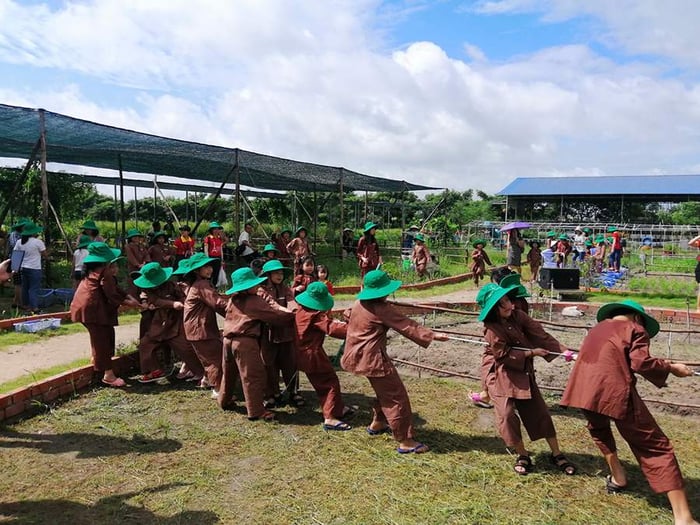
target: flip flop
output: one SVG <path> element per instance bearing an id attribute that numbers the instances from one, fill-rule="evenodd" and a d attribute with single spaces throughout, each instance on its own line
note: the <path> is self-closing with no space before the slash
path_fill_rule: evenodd
<path id="1" fill-rule="evenodd" d="M 365 428 L 368 435 L 373 436 L 377 436 L 383 434 L 392 434 L 392 429 L 388 426 L 385 427 L 379 430 L 375 430 L 369 427 Z"/>
<path id="2" fill-rule="evenodd" d="M 399 447 L 397 449 L 398 454 L 408 454 L 412 453 L 419 454 L 427 452 L 430 450 L 428 446 L 422 443 L 418 443 L 415 447 L 406 449 Z"/>
<path id="3" fill-rule="evenodd" d="M 105 385 L 116 388 L 120 388 L 126 386 L 126 382 L 121 378 L 117 377 L 115 380 L 111 381 L 105 380 L 107 379 L 102 379 L 101 382 Z"/>
<path id="4" fill-rule="evenodd" d="M 480 408 L 491 409 L 493 408 L 493 405 L 483 400 L 480 393 L 474 392 L 475 393 L 470 393 L 469 397 L 474 405 Z"/>
<path id="5" fill-rule="evenodd" d="M 322 428 L 326 431 L 347 431 L 352 429 L 352 427 L 346 423 L 341 421 L 334 425 L 324 423 Z"/>

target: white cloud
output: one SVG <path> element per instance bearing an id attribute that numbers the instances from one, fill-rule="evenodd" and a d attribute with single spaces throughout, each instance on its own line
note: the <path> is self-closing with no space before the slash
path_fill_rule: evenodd
<path id="1" fill-rule="evenodd" d="M 517 176 L 587 174 L 684 173 L 700 165 L 696 150 L 700 125 L 700 84 L 667 77 L 658 65 L 635 61 L 620 65 L 582 45 L 549 48 L 493 64 L 474 43 L 467 44 L 471 62 L 454 59 L 433 42 L 414 42 L 390 53 L 382 49 L 376 11 L 386 8 L 374 1 L 311 2 L 268 1 L 198 2 L 196 10 L 186 0 L 153 2 L 103 0 L 72 5 L 52 13 L 47 7 L 0 0 L 0 62 L 62 72 L 53 84 L 18 89 L 0 88 L 0 102 L 39 107 L 95 121 L 183 139 L 235 147 L 301 160 L 338 165 L 370 174 L 459 189 L 476 188 L 496 192 Z M 577 15 L 576 2 L 511 1 L 480 3 L 477 8 L 488 13 L 541 10 L 551 19 Z M 135 87 L 117 101 L 108 98 L 111 85 Z M 425 9 L 425 2 L 405 2 L 404 9 Z M 583 3 L 604 13 L 604 2 Z M 105 88 L 104 96 L 91 94 L 97 90 L 91 79 Z"/>

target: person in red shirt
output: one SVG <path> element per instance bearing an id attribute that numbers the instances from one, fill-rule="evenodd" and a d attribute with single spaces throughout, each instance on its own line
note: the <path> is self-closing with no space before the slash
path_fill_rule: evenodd
<path id="1" fill-rule="evenodd" d="M 175 240 L 174 244 L 176 251 L 176 261 L 178 264 L 180 260 L 189 258 L 194 253 L 195 243 L 194 239 L 191 236 L 191 229 L 189 225 L 184 225 L 179 228 L 180 234 Z"/>
<path id="2" fill-rule="evenodd" d="M 621 239 L 622 235 L 615 226 L 610 226 L 607 231 L 611 234 L 613 240 L 612 243 L 610 258 L 610 269 L 618 272 L 620 271 L 622 252 L 622 246 Z"/>
<path id="3" fill-rule="evenodd" d="M 217 282 L 223 259 L 223 247 L 225 243 L 223 232 L 223 228 L 218 222 L 214 221 L 209 224 L 208 234 L 204 240 L 204 252 L 206 256 L 216 260 L 212 264 L 213 269 L 212 276 L 212 281 L 214 285 Z"/>

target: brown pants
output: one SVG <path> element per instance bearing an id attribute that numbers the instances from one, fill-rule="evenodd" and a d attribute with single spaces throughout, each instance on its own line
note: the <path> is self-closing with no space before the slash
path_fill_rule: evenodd
<path id="1" fill-rule="evenodd" d="M 502 438 L 507 446 L 511 447 L 522 441 L 521 427 L 521 421 L 527 432 L 530 440 L 534 441 L 544 438 L 555 437 L 556 433 L 551 416 L 536 383 L 530 380 L 531 399 L 517 399 L 504 396 L 492 396 L 497 427 Z"/>
<path id="2" fill-rule="evenodd" d="M 341 389 L 338 377 L 334 370 L 329 371 L 317 372 L 306 372 L 307 377 L 317 394 L 323 415 L 324 419 L 329 419 L 334 418 L 338 419 L 342 418 L 345 406 L 342 400 Z"/>
<path id="3" fill-rule="evenodd" d="M 405 387 L 396 369 L 392 368 L 391 372 L 387 375 L 382 377 L 367 377 L 377 397 L 373 407 L 373 415 L 375 420 L 387 423 L 391 429 L 395 440 L 402 441 L 413 438 L 413 429 L 412 424 L 413 418 L 411 404 Z"/>
<path id="4" fill-rule="evenodd" d="M 248 337 L 227 338 L 227 336 L 224 340 L 224 361 L 229 363 L 232 355 L 235 360 L 240 378 L 247 409 L 247 417 L 252 418 L 261 417 L 265 411 L 264 404 L 264 393 L 267 377 L 260 350 L 258 338 Z M 233 383 L 235 378 L 230 377 L 230 372 L 233 368 L 226 365 L 225 370 L 225 390 L 231 389 L 228 385 Z M 220 405 L 227 400 L 220 395 Z"/>
<path id="5" fill-rule="evenodd" d="M 141 372 L 143 374 L 151 372 L 161 367 L 156 351 L 162 346 L 167 346 L 184 362 L 188 369 L 196 376 L 202 376 L 204 373 L 204 368 L 201 362 L 197 356 L 191 343 L 186 340 L 184 335 L 180 334 L 175 337 L 161 341 L 154 339 L 147 333 L 140 341 L 138 346 Z"/>
<path id="6" fill-rule="evenodd" d="M 90 339 L 93 368 L 98 371 L 112 370 L 111 360 L 115 353 L 115 333 L 114 326 L 89 323 L 83 323 L 88 331 Z"/>
<path id="7" fill-rule="evenodd" d="M 298 388 L 298 377 L 295 356 L 295 351 L 291 342 L 277 343 L 268 342 L 263 347 L 261 354 L 263 362 L 265 366 L 267 378 L 264 394 L 264 398 L 267 399 L 280 395 L 279 380 L 280 371 L 287 391 L 290 396 L 296 395 Z"/>
<path id="8" fill-rule="evenodd" d="M 192 346 L 197 357 L 203 366 L 208 382 L 217 392 L 220 388 L 223 373 L 222 370 L 222 343 L 220 339 L 206 339 L 208 340 L 189 341 Z"/>
<path id="9" fill-rule="evenodd" d="M 630 407 L 625 418 L 613 420 L 622 438 L 626 441 L 637 460 L 652 490 L 657 493 L 664 493 L 669 491 L 683 488 L 684 484 L 681 472 L 671 443 L 660 428 L 636 391 L 632 389 Z M 587 427 L 595 443 L 603 454 L 608 454 L 616 452 L 616 444 L 610 426 L 611 418 L 595 412 L 584 410 L 583 412 L 588 422 Z"/>
<path id="10" fill-rule="evenodd" d="M 234 398 L 234 391 L 240 384 L 240 377 L 238 369 L 232 349 L 231 340 L 227 338 L 223 338 L 222 379 L 217 402 L 220 408 L 225 409 L 233 405 Z"/>

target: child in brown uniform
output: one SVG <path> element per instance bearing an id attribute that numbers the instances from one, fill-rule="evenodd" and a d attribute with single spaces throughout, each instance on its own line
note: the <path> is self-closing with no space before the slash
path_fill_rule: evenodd
<path id="1" fill-rule="evenodd" d="M 419 277 L 425 276 L 428 263 L 430 260 L 430 252 L 426 246 L 423 234 L 417 233 L 414 237 L 414 244 L 411 259 L 413 262 L 417 273 Z"/>
<path id="2" fill-rule="evenodd" d="M 295 236 L 286 246 L 287 251 L 293 262 L 294 275 L 298 274 L 301 263 L 301 259 L 306 256 L 311 255 L 311 249 L 308 242 L 306 227 L 298 227 L 295 232 Z"/>
<path id="3" fill-rule="evenodd" d="M 477 287 L 480 279 L 482 279 L 485 273 L 486 265 L 492 266 L 490 259 L 484 249 L 487 242 L 483 239 L 476 239 L 472 244 L 474 249 L 471 255 L 472 264 L 470 270 L 473 276 L 474 282 Z"/>
<path id="4" fill-rule="evenodd" d="M 300 307 L 296 312 L 297 347 L 296 352 L 298 369 L 304 372 L 318 395 L 324 419 L 323 429 L 327 430 L 344 431 L 353 428 L 341 419 L 352 414 L 355 410 L 343 404 L 339 379 L 323 347 L 323 343 L 326 335 L 341 339 L 346 338 L 347 324 L 331 318 L 325 313 L 333 307 L 334 301 L 327 288 L 323 283 L 315 282 L 310 284 L 306 291 L 297 296 L 296 300 Z"/>
<path id="5" fill-rule="evenodd" d="M 127 265 L 129 276 L 129 286 L 128 291 L 136 298 L 138 294 L 138 291 L 131 277 L 131 273 L 140 271 L 143 265 L 151 261 L 148 250 L 144 244 L 144 236 L 136 229 L 130 229 L 127 233 L 127 243 L 125 249 L 125 253 L 127 260 Z"/>
<path id="6" fill-rule="evenodd" d="M 156 350 L 165 345 L 175 352 L 178 357 L 182 359 L 187 369 L 196 377 L 202 377 L 204 372 L 203 366 L 197 357 L 192 346 L 185 338 L 183 324 L 183 314 L 185 295 L 180 287 L 168 280 L 173 272 L 173 268 L 163 268 L 157 261 L 145 264 L 141 271 L 141 276 L 134 281 L 135 285 L 146 291 L 146 302 L 153 311 L 153 317 L 145 335 L 140 341 L 138 346 L 140 359 L 140 366 L 142 375 L 138 382 L 147 383 L 159 380 L 167 375 L 160 367 L 156 354 Z"/>
<path id="7" fill-rule="evenodd" d="M 521 419 L 532 441 L 545 438 L 552 452 L 550 461 L 567 475 L 574 475 L 577 469 L 560 451 L 553 422 L 536 382 L 533 361 L 534 356 L 552 358 L 550 352 L 565 353 L 568 349 L 543 330 L 540 324 L 523 312 L 516 310 L 508 294 L 518 289 L 515 285 L 503 288 L 493 283 L 487 283 L 477 296 L 481 310 L 478 320 L 484 322 L 484 338 L 487 344 L 485 354 L 489 354 L 493 364 L 488 372 L 493 375 L 487 387 L 494 407 L 498 430 L 506 445 L 514 449 L 518 455 L 514 468 L 515 473 L 525 475 L 533 470 L 532 461 L 524 445 L 521 433 Z M 517 350 L 512 347 L 525 347 L 531 350 Z"/>
<path id="8" fill-rule="evenodd" d="M 102 242 L 88 244 L 88 254 L 84 261 L 86 276 L 79 284 L 72 302 L 70 310 L 72 321 L 81 323 L 87 328 L 90 338 L 93 366 L 95 370 L 103 374 L 102 382 L 108 386 L 119 387 L 125 386 L 125 381 L 115 375 L 110 363 L 115 351 L 115 333 L 114 328 L 118 323 L 118 307 L 123 304 L 134 307 L 141 306 L 137 300 L 118 287 L 116 279 L 118 268 L 116 262 L 120 258 L 120 250 L 111 248 Z"/>
<path id="9" fill-rule="evenodd" d="M 398 453 L 421 453 L 429 451 L 429 447 L 415 440 L 413 434 L 411 404 L 404 385 L 386 350 L 388 329 L 393 329 L 423 347 L 428 347 L 433 340 L 447 341 L 447 335 L 433 332 L 401 314 L 392 306 L 386 302 L 386 298 L 400 287 L 401 281 L 391 280 L 387 274 L 379 269 L 366 273 L 363 290 L 356 296 L 358 300 L 354 303 L 348 326 L 345 350 L 341 360 L 342 367 L 351 373 L 367 377 L 377 397 L 373 409 L 373 419 L 367 431 L 371 436 L 390 431 L 399 444 Z"/>
<path id="10" fill-rule="evenodd" d="M 360 277 L 362 281 L 366 274 L 370 271 L 377 269 L 382 260 L 379 250 L 379 246 L 375 236 L 378 225 L 370 221 L 365 224 L 363 234 L 358 242 L 356 252 L 360 269 Z"/>
<path id="11" fill-rule="evenodd" d="M 148 250 L 150 261 L 157 262 L 163 267 L 172 267 L 175 257 L 174 252 L 167 243 L 167 234 L 163 231 L 158 231 L 153 234 L 151 245 Z"/>
<path id="12" fill-rule="evenodd" d="M 691 514 L 680 469 L 670 442 L 656 422 L 636 390 L 635 372 L 659 387 L 665 386 L 669 373 L 679 377 L 690 377 L 694 372 L 686 365 L 652 357 L 649 353 L 650 340 L 659 332 L 659 323 L 634 301 L 626 300 L 617 303 L 609 303 L 601 307 L 597 315 L 598 324 L 590 329 L 581 346 L 578 358 L 570 376 L 561 401 L 561 405 L 581 408 L 588 422 L 588 430 L 609 466 L 611 473 L 605 480 L 608 493 L 622 492 L 627 486 L 626 473 L 618 458 L 615 441 L 609 425 L 612 419 L 624 441 L 628 443 L 653 491 L 657 493 L 666 493 L 671 504 L 676 525 L 696 524 Z"/>
<path id="13" fill-rule="evenodd" d="M 183 317 L 185 338 L 193 345 L 196 354 L 203 366 L 206 374 L 203 386 L 209 386 L 213 388 L 212 397 L 218 398 L 222 379 L 222 341 L 217 323 L 216 314 L 225 315 L 227 300 L 216 292 L 210 281 L 213 270 L 213 265 L 217 259 L 208 257 L 199 251 L 187 260 L 187 270 L 186 279 L 190 284 L 184 304 Z"/>
<path id="14" fill-rule="evenodd" d="M 538 241 L 534 240 L 530 242 L 530 249 L 526 257 L 526 260 L 530 267 L 531 275 L 531 282 L 537 282 L 539 275 L 539 271 L 542 265 L 542 256 Z"/>
<path id="15" fill-rule="evenodd" d="M 298 377 L 294 347 L 295 331 L 294 322 L 283 325 L 270 325 L 263 335 L 262 342 L 262 356 L 267 374 L 267 380 L 265 392 L 265 408 L 272 408 L 282 403 L 279 387 L 279 376 L 281 372 L 289 397 L 289 403 L 297 407 L 305 405 L 304 399 L 298 392 Z M 278 259 L 264 263 L 260 277 L 266 277 L 267 281 L 263 283 L 262 288 L 267 293 L 281 306 L 287 308 L 294 304 L 294 296 L 292 291 L 284 282 L 285 277 L 291 273 L 291 269 L 284 266 Z"/>
<path id="16" fill-rule="evenodd" d="M 318 280 L 317 278 L 315 261 L 312 255 L 303 256 L 299 262 L 297 273 L 294 275 L 294 280 L 292 284 L 292 290 L 295 296 L 305 291 L 309 284 Z"/>
<path id="17" fill-rule="evenodd" d="M 289 310 L 280 306 L 266 294 L 258 294 L 258 290 L 267 277 L 257 277 L 250 268 L 243 267 L 232 273 L 232 286 L 226 293 L 231 296 L 227 305 L 223 332 L 224 340 L 223 344 L 224 374 L 218 400 L 221 407 L 226 408 L 231 404 L 236 371 L 232 365 L 235 360 L 242 385 L 249 421 L 257 420 L 274 421 L 274 414 L 264 408 L 264 395 L 267 376 L 261 356 L 260 340 L 264 323 L 275 325 L 284 325 L 294 320 L 294 314 Z"/>

